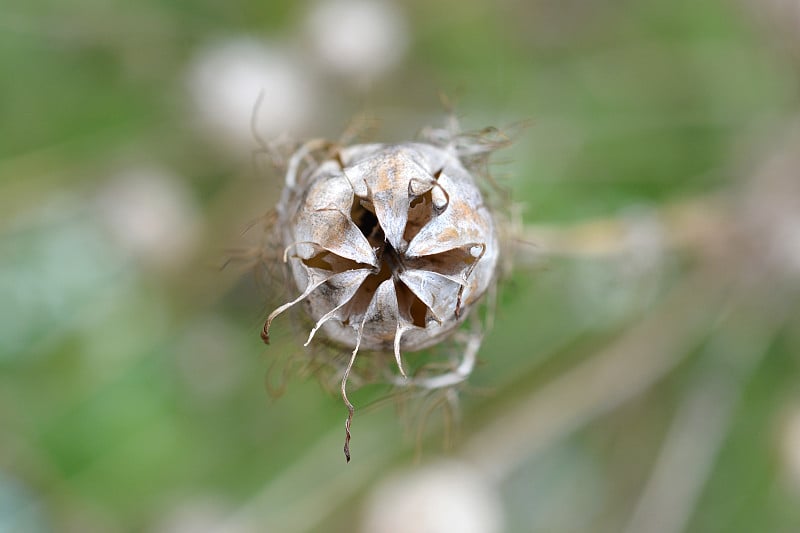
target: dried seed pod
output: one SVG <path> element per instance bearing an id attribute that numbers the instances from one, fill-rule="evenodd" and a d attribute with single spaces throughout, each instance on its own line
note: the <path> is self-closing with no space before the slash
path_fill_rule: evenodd
<path id="1" fill-rule="evenodd" d="M 498 240 L 494 221 L 470 172 L 465 167 L 454 144 L 448 147 L 418 142 L 393 145 L 368 144 L 338 147 L 324 141 L 310 141 L 295 152 L 288 162 L 285 187 L 278 209 L 277 230 L 285 248 L 284 257 L 300 296 L 274 310 L 265 322 L 262 338 L 268 343 L 270 326 L 275 317 L 302 300 L 315 323 L 306 342 L 308 346 L 320 328 L 332 341 L 353 350 L 342 380 L 342 394 L 349 411 L 345 452 L 349 462 L 349 430 L 353 412 L 344 387 L 359 348 L 393 352 L 401 375 L 405 378 L 401 353 L 429 347 L 452 335 L 493 281 L 498 260 Z M 472 341 L 468 350 L 473 360 L 478 347 Z"/>

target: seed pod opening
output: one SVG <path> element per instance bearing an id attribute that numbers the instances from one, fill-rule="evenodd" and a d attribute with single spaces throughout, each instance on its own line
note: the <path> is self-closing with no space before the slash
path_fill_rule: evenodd
<path id="1" fill-rule="evenodd" d="M 314 323 L 305 345 L 309 344 L 320 329 L 334 342 L 354 350 L 341 387 L 352 417 L 352 407 L 346 396 L 345 381 L 359 348 L 393 352 L 400 374 L 405 376 L 401 354 L 429 347 L 452 335 L 493 281 L 498 259 L 498 241 L 493 219 L 470 172 L 464 167 L 455 150 L 424 143 L 407 143 L 396 145 L 369 144 L 335 148 L 321 141 L 311 141 L 298 150 L 289 161 L 284 192 L 278 210 L 278 230 L 285 249 L 284 259 L 300 296 L 273 311 L 264 325 L 263 338 L 268 343 L 270 326 L 275 317 L 290 307 L 303 301 Z"/>

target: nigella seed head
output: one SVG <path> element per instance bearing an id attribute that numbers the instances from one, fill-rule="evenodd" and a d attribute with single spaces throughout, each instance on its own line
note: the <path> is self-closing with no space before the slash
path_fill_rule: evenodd
<path id="1" fill-rule="evenodd" d="M 402 353 L 424 349 L 452 336 L 493 281 L 498 261 L 499 245 L 494 220 L 455 143 L 445 146 L 420 142 L 391 145 L 364 144 L 341 147 L 317 139 L 300 147 L 288 160 L 285 188 L 278 208 L 277 226 L 290 276 L 297 289 L 297 297 L 274 310 L 267 319 L 261 337 L 268 343 L 271 322 L 287 309 L 303 301 L 314 323 L 304 344 L 309 345 L 320 330 L 328 339 L 352 351 L 340 388 L 349 411 L 345 452 L 349 462 L 349 432 L 353 408 L 346 395 L 346 382 L 359 349 L 393 352 L 400 376 L 395 383 L 436 387 L 467 378 L 479 344 L 469 340 L 465 345 L 465 360 L 452 373 L 418 382 L 406 377 Z"/>

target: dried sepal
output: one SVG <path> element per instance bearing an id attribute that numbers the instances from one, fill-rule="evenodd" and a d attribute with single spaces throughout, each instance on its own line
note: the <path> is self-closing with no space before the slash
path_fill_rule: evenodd
<path id="1" fill-rule="evenodd" d="M 286 250 L 283 258 L 299 295 L 270 313 L 261 336 L 268 342 L 271 323 L 278 315 L 301 302 L 314 322 L 306 346 L 321 329 L 330 341 L 352 350 L 347 365 L 342 369 L 341 394 L 348 408 L 345 453 L 349 461 L 350 427 L 354 409 L 347 396 L 347 381 L 360 349 L 392 353 L 399 373 L 389 380 L 399 386 L 412 386 L 431 389 L 452 386 L 464 381 L 472 370 L 481 336 L 472 334 L 465 340 L 463 358 L 439 376 L 406 376 L 402 354 L 430 347 L 453 335 L 492 283 L 497 269 L 499 246 L 496 225 L 468 166 L 464 166 L 464 140 L 458 137 L 445 144 L 414 142 L 393 145 L 365 144 L 342 147 L 318 139 L 302 145 L 288 160 L 284 191 L 277 212 L 277 231 Z M 469 158 L 490 151 L 480 147 L 468 152 Z"/>

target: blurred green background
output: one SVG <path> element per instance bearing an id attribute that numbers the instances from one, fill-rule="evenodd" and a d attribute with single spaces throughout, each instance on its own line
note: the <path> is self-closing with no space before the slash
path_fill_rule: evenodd
<path id="1" fill-rule="evenodd" d="M 800 69 L 800 4 L 795 0 L 545 0 L 364 2 L 354 1 L 149 0 L 117 2 L 36 0 L 0 3 L 0 532 L 456 531 L 461 532 L 800 532 L 800 319 L 796 305 L 800 274 L 800 156 L 798 73 Z M 282 178 L 251 157 L 257 146 L 248 125 L 259 89 L 266 94 L 256 122 L 262 137 L 339 137 L 351 118 L 364 111 L 379 120 L 371 139 L 401 141 L 447 118 L 436 93 L 449 95 L 466 130 L 532 121 L 512 147 L 497 154 L 494 175 L 523 209 L 513 272 L 500 286 L 494 326 L 484 339 L 479 364 L 463 392 L 453 444 L 443 451 L 447 420 L 424 399 L 400 417 L 379 384 L 356 390 L 352 464 L 342 458 L 344 406 L 312 378 L 290 374 L 282 397 L 270 396 L 264 379 L 303 343 L 284 319 L 269 348 L 258 339 L 262 319 L 286 289 L 262 288 L 238 264 L 220 271 L 230 249 L 243 246 L 247 226 L 275 205 Z"/>

